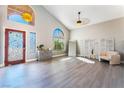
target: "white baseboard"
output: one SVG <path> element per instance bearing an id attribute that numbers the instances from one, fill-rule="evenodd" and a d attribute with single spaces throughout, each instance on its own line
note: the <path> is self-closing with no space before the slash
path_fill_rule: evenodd
<path id="1" fill-rule="evenodd" d="M 122 63 L 124 63 L 124 61 L 119 62 Z"/>
<path id="2" fill-rule="evenodd" d="M 38 61 L 36 60 L 38 59 L 30 59 L 28 60 L 25 61 L 27 62 Z M 4 64 L 0 64 L 0 67 L 4 67 L 5 65 Z"/>
<path id="3" fill-rule="evenodd" d="M 38 59 L 30 59 L 26 60 L 26 62 L 38 61 L 36 60 Z"/>
<path id="4" fill-rule="evenodd" d="M 55 58 L 53 57 L 58 57 L 68 55 L 65 53 L 64 54 L 54 55 L 51 57 Z"/>
<path id="5" fill-rule="evenodd" d="M 0 64 L 0 67 L 4 67 L 4 64 Z"/>

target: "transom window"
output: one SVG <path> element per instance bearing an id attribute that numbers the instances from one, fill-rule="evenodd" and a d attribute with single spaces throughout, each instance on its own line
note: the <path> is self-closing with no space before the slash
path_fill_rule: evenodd
<path id="1" fill-rule="evenodd" d="M 7 15 L 7 19 L 13 21 L 18 22 L 23 24 L 34 25 L 35 18 L 34 17 L 34 13 L 32 9 L 33 8 L 31 8 L 27 5 L 8 5 L 8 9 L 6 10 L 8 10 Z"/>

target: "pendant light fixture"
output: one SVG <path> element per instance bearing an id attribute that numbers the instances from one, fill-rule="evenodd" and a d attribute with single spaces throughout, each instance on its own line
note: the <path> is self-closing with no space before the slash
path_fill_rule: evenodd
<path id="1" fill-rule="evenodd" d="M 80 19 L 80 16 L 81 12 L 78 12 L 78 19 L 76 23 L 79 24 L 83 23 L 82 22 Z"/>
<path id="2" fill-rule="evenodd" d="M 78 12 L 78 20 L 76 22 L 77 25 L 80 26 L 82 25 L 83 26 L 89 23 L 91 21 L 87 18 L 83 17 L 81 21 L 81 17 L 80 19 L 81 12 Z"/>

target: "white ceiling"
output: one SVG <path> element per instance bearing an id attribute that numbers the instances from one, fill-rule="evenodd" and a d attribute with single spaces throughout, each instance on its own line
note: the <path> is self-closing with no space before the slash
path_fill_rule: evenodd
<path id="1" fill-rule="evenodd" d="M 124 17 L 124 6 L 119 6 L 103 5 L 47 5 L 43 6 L 45 8 L 55 17 L 69 29 L 72 30 L 83 27 L 85 26 L 94 24 L 99 23 L 110 20 L 122 17 Z M 77 14 L 80 10 L 81 12 L 81 19 L 84 18 L 84 17 L 89 19 L 90 20 L 89 24 L 85 25 L 79 26 L 76 25 L 77 18 Z"/>

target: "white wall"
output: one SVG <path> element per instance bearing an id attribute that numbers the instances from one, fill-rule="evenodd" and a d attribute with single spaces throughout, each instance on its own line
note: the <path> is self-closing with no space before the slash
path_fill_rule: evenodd
<path id="1" fill-rule="evenodd" d="M 53 31 L 56 27 L 60 27 L 64 33 L 65 37 L 65 47 L 69 39 L 69 35 L 70 35 L 68 30 L 54 18 L 53 19 L 53 15 L 52 17 L 48 12 L 47 13 L 45 9 L 40 7 L 34 6 L 34 7 L 36 11 L 37 16 L 36 20 L 36 24 L 37 24 L 35 27 L 37 32 L 38 42 L 37 40 L 38 44 L 44 43 L 42 44 L 45 44 L 46 47 L 53 47 L 52 37 Z"/>
<path id="2" fill-rule="evenodd" d="M 2 14 L 2 20 L 0 20 L 1 24 L 2 22 L 1 38 L 2 39 L 1 42 L 1 50 L 0 52 L 2 53 L 2 57 L 0 59 L 1 59 L 1 63 L 4 63 L 4 51 L 5 49 L 4 50 L 5 43 L 4 45 L 5 39 L 4 40 L 5 36 L 5 28 L 7 28 L 19 30 L 26 31 L 26 37 L 28 37 L 29 32 L 36 32 L 37 34 L 37 45 L 42 44 L 44 44 L 46 47 L 51 48 L 52 48 L 52 34 L 53 30 L 57 27 L 60 27 L 63 31 L 65 35 L 65 46 L 66 46 L 69 39 L 69 31 L 57 20 L 52 16 L 41 6 L 33 6 L 35 5 L 31 6 L 35 13 L 35 26 L 33 26 L 22 24 L 16 22 L 8 21 L 7 18 L 7 6 L 0 6 L 1 9 L 0 14 L 1 16 Z M 26 38 L 26 43 L 27 41 L 26 46 L 27 44 L 26 48 L 28 48 L 28 38 Z M 28 55 L 27 53 L 26 51 L 26 55 Z M 65 49 L 66 51 L 66 48 Z"/>
<path id="3" fill-rule="evenodd" d="M 108 38 L 110 37 L 111 39 L 111 37 L 115 39 L 115 50 L 120 52 L 121 56 L 121 59 L 124 60 L 124 18 L 121 18 L 117 19 L 101 23 L 85 27 L 84 28 L 72 31 L 71 32 L 70 36 L 71 40 L 77 40 L 78 42 L 78 53 L 80 53 L 80 48 L 81 50 L 80 44 L 80 40 L 89 39 L 95 39 Z"/>
<path id="4" fill-rule="evenodd" d="M 3 58 L 2 53 L 2 16 L 3 18 L 2 10 L 2 6 L 0 6 L 0 63 L 2 63 L 2 56 Z"/>

